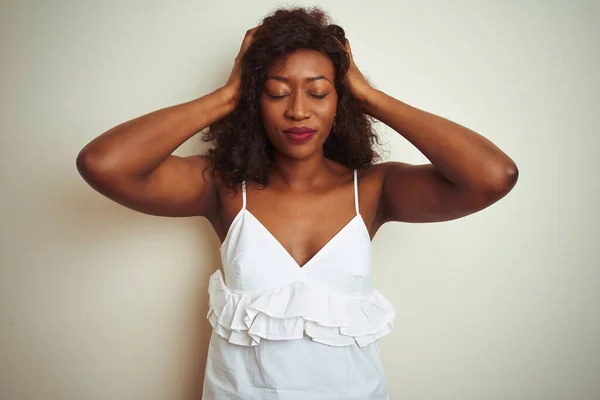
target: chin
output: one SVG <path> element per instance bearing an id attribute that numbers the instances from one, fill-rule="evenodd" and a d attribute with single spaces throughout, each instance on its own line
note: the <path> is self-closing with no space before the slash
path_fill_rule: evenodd
<path id="1" fill-rule="evenodd" d="M 318 145 L 283 145 L 279 144 L 279 145 L 274 146 L 276 151 L 282 155 L 287 158 L 299 160 L 305 159 L 310 157 L 316 154 L 322 153 L 322 146 Z"/>
<path id="2" fill-rule="evenodd" d="M 311 147 L 295 148 L 286 147 L 282 148 L 277 148 L 277 151 L 283 155 L 287 158 L 299 160 L 305 159 L 310 157 L 316 153 L 318 149 Z"/>
<path id="3" fill-rule="evenodd" d="M 286 138 L 284 134 L 281 134 L 278 143 L 274 144 L 275 150 L 290 158 L 301 159 L 309 157 L 317 153 L 322 153 L 323 142 L 319 134 L 315 134 L 307 143 L 292 143 Z"/>

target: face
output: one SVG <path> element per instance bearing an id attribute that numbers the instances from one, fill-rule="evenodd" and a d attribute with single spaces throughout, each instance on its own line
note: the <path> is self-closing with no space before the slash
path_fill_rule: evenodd
<path id="1" fill-rule="evenodd" d="M 289 157 L 296 158 L 305 158 L 315 154 L 322 154 L 322 147 L 330 132 L 333 123 L 337 105 L 337 93 L 334 86 L 335 70 L 332 62 L 327 56 L 313 50 L 299 50 L 288 55 L 286 59 L 275 62 L 268 72 L 267 79 L 261 95 L 261 109 L 263 124 L 270 141 L 279 152 Z"/>

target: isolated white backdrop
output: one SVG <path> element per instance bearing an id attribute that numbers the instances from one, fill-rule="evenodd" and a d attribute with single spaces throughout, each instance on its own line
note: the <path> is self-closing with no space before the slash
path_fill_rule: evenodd
<path id="1" fill-rule="evenodd" d="M 417 400 L 549 400 L 600 399 L 600 289 L 598 139 L 600 48 L 599 7 L 596 1 L 371 1 L 318 2 L 347 32 L 358 65 L 375 86 L 405 102 L 457 121 L 490 138 L 516 161 L 521 171 L 518 186 L 503 200 L 483 212 L 457 221 L 429 225 L 387 224 L 374 239 L 376 285 L 395 305 L 398 312 L 394 332 L 380 343 L 392 399 Z M 157 109 L 191 100 L 219 87 L 225 81 L 244 34 L 278 4 L 270 1 L 3 1 L 0 10 L 1 147 L 0 398 L 8 400 L 199 400 L 209 331 L 207 320 L 207 277 L 219 266 L 218 239 L 202 218 L 170 219 L 137 214 L 105 199 L 85 185 L 75 169 L 76 154 L 91 139 L 119 123 Z M 399 135 L 379 123 L 377 128 L 387 145 L 388 159 L 419 163 L 426 160 Z M 179 155 L 202 151 L 197 136 L 176 151 Z"/>

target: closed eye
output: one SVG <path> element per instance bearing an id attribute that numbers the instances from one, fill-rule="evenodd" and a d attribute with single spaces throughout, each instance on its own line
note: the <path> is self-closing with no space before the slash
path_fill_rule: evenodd
<path id="1" fill-rule="evenodd" d="M 287 96 L 288 96 L 288 94 L 280 95 L 274 95 L 267 93 L 268 96 L 273 99 L 281 99 Z"/>
<path id="2" fill-rule="evenodd" d="M 308 94 L 312 97 L 319 99 L 323 99 L 330 94 L 328 93 L 330 92 L 323 94 Z M 279 95 L 275 95 L 268 93 L 267 94 L 268 96 L 273 99 L 281 99 L 287 96 L 289 96 L 289 94 Z"/>

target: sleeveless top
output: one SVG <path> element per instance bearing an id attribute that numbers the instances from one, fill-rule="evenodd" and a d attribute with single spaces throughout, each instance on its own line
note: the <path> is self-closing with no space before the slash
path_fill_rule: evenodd
<path id="1" fill-rule="evenodd" d="M 323 397 L 315 395 L 315 380 L 323 377 L 310 376 L 310 368 L 294 371 L 295 359 L 309 355 L 314 358 L 335 360 L 339 363 L 347 363 L 350 350 L 354 360 L 369 356 L 372 367 L 368 373 L 370 381 L 379 380 L 378 389 L 369 389 L 368 394 L 353 390 L 359 398 L 386 399 L 387 394 L 380 362 L 378 349 L 365 350 L 392 330 L 396 310 L 381 293 L 373 288 L 373 273 L 370 235 L 359 211 L 357 173 L 354 169 L 354 194 L 356 214 L 304 265 L 300 266 L 281 244 L 246 207 L 246 182 L 242 183 L 242 207 L 233 220 L 221 246 L 221 253 L 224 275 L 219 268 L 211 277 L 209 283 L 209 309 L 207 317 L 213 328 L 205 378 L 205 397 L 208 390 L 213 398 L 241 398 L 293 399 L 297 398 L 354 398 L 349 396 L 338 397 L 344 385 L 365 375 L 363 361 L 357 361 L 356 378 L 352 378 L 346 365 L 338 388 L 331 384 L 339 378 L 331 375 L 320 390 Z M 284 352 L 285 365 L 272 365 L 271 351 Z M 320 375 L 329 374 L 337 365 L 329 365 Z M 292 392 L 285 391 L 283 379 L 294 388 Z M 282 390 L 289 395 L 275 396 L 271 391 Z M 276 376 L 282 368 L 286 370 L 285 378 Z M 304 379 L 311 388 L 298 387 Z M 270 367 L 273 371 L 273 377 L 265 377 Z M 379 397 L 369 397 L 374 390 L 380 393 Z M 254 370 L 261 378 L 250 377 Z M 260 353 L 248 349 L 256 348 L 261 348 Z"/>

